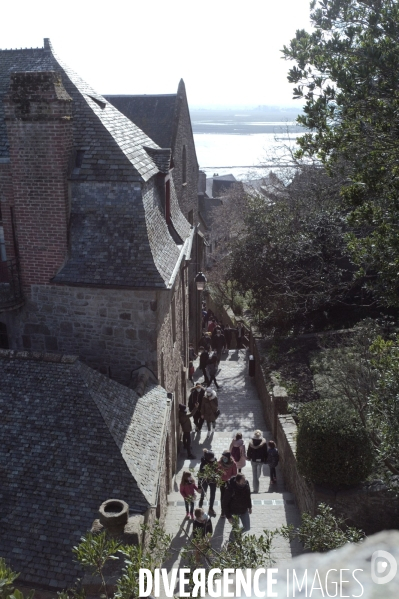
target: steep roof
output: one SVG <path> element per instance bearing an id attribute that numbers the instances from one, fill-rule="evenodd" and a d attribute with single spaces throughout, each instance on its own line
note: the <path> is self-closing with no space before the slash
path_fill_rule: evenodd
<path id="1" fill-rule="evenodd" d="M 177 94 L 166 94 L 164 95 L 106 95 L 103 97 L 116 107 L 123 114 L 139 127 L 161 147 L 166 148 L 172 148 L 174 129 L 176 123 L 177 109 Z"/>
<path id="2" fill-rule="evenodd" d="M 52 50 L 49 40 L 45 40 L 44 48 L 24 50 L 0 50 L 0 157 L 8 158 L 8 142 L 3 109 L 3 98 L 8 90 L 11 72 L 22 71 L 45 71 L 54 70 L 60 73 L 65 90 L 73 100 L 73 113 L 74 145 L 85 150 L 82 165 L 78 173 L 74 172 L 72 178 L 83 180 L 107 181 L 111 180 L 138 181 L 146 181 L 158 172 L 158 168 L 143 147 L 158 148 L 156 143 L 94 90 L 56 56 Z"/>
<path id="3" fill-rule="evenodd" d="M 44 47 L 40 49 L 0 51 L 0 160 L 8 158 L 8 142 L 3 109 L 3 99 L 9 87 L 11 73 L 17 71 L 55 71 L 60 74 L 64 88 L 72 99 L 74 148 L 82 151 L 82 163 L 71 171 L 70 179 L 78 184 L 72 188 L 70 224 L 70 246 L 68 260 L 61 270 L 53 279 L 55 283 L 109 286 L 166 288 L 181 254 L 181 243 L 175 243 L 178 236 L 184 244 L 190 234 L 190 225 L 181 212 L 173 188 L 171 198 L 172 230 L 165 222 L 154 181 L 156 174 L 168 172 L 171 156 L 170 146 L 162 148 L 134 123 L 88 85 L 54 54 L 49 40 L 45 40 Z M 170 116 L 169 122 L 165 111 L 166 125 L 171 128 L 175 120 Z M 113 184 L 118 184 L 118 189 L 111 189 Z"/>
<path id="4" fill-rule="evenodd" d="M 1 435 L 0 450 L 0 555 L 6 558 L 14 570 L 21 572 L 21 582 L 31 582 L 63 588 L 72 583 L 81 573 L 72 559 L 71 549 L 91 526 L 103 501 L 110 498 L 118 498 L 127 502 L 132 510 L 142 513 L 151 505 L 155 505 L 161 455 L 166 433 L 164 423 L 169 411 L 165 389 L 152 385 L 141 398 L 133 391 L 101 375 L 71 356 L 0 350 L 1 385 L 0 390 Z"/>

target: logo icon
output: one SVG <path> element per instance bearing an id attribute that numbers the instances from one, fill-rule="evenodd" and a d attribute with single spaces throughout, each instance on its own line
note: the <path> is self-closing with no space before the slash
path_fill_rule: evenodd
<path id="1" fill-rule="evenodd" d="M 377 550 L 372 554 L 371 565 L 371 575 L 372 581 L 378 584 L 385 584 L 391 581 L 396 576 L 397 572 L 397 564 L 396 560 L 392 554 L 388 552 L 381 550 Z"/>

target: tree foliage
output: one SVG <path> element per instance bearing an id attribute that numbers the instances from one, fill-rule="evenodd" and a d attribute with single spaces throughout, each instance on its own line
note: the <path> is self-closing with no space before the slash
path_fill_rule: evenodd
<path id="1" fill-rule="evenodd" d="M 396 479 L 391 477 L 399 475 L 399 336 L 391 331 L 389 321 L 378 322 L 368 318 L 355 326 L 352 333 L 321 344 L 322 350 L 314 361 L 313 368 L 316 378 L 316 388 L 322 398 L 332 400 L 339 398 L 347 402 L 357 413 L 366 430 L 374 448 L 375 461 L 386 473 L 386 483 L 396 489 Z"/>
<path id="2" fill-rule="evenodd" d="M 314 30 L 310 33 L 300 29 L 283 52 L 284 57 L 296 63 L 289 71 L 288 80 L 295 84 L 294 97 L 305 101 L 304 112 L 297 120 L 310 131 L 299 138 L 299 156 L 315 156 L 330 170 L 341 164 L 345 164 L 345 179 L 341 188 L 342 195 L 351 212 L 349 221 L 355 226 L 359 225 L 368 227 L 366 234 L 359 236 L 352 233 L 349 237 L 349 248 L 361 272 L 372 269 L 375 275 L 369 282 L 375 293 L 391 306 L 399 304 L 399 120 L 399 5 L 397 0 L 322 0 L 311 2 L 311 19 Z"/>
<path id="3" fill-rule="evenodd" d="M 298 539 L 306 550 L 307 549 L 313 552 L 324 552 L 338 548 L 349 542 L 353 543 L 357 543 L 361 541 L 365 538 L 365 534 L 360 530 L 354 527 L 346 527 L 344 519 L 335 515 L 331 507 L 321 502 L 318 507 L 318 514 L 314 517 L 307 513 L 302 514 L 302 525 L 295 529 L 292 525 L 283 528 L 282 531 L 283 536 L 291 540 Z"/>
<path id="4" fill-rule="evenodd" d="M 306 478 L 317 484 L 335 488 L 353 485 L 364 481 L 371 472 L 373 464 L 373 455 L 371 443 L 366 430 L 355 411 L 342 401 L 317 400 L 301 407 L 297 438 L 297 451 L 296 456 L 300 473 Z"/>
<path id="5" fill-rule="evenodd" d="M 4 558 L 0 557 L 0 599 L 33 599 L 34 593 L 33 589 L 29 594 L 26 598 L 25 598 L 22 592 L 15 588 L 14 584 L 18 577 L 19 577 L 19 573 L 14 572 L 6 563 Z"/>
<path id="6" fill-rule="evenodd" d="M 249 294 L 254 312 L 260 315 L 264 325 L 273 326 L 280 330 L 289 329 L 294 322 L 298 330 L 304 318 L 315 312 L 329 310 L 333 305 L 353 302 L 356 295 L 360 295 L 359 286 L 353 279 L 354 266 L 348 258 L 345 237 L 347 227 L 339 196 L 340 178 L 330 178 L 320 166 L 302 164 L 297 170 L 294 178 L 282 193 L 281 188 L 275 194 L 269 193 L 267 198 L 259 193 L 249 198 L 243 234 L 236 241 L 232 252 L 229 277 L 238 283 L 241 292 Z M 363 297 L 357 297 L 355 301 L 361 303 Z"/>

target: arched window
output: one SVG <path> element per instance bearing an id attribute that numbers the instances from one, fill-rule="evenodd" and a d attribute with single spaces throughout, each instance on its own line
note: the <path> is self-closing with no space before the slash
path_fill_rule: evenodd
<path id="1" fill-rule="evenodd" d="M 187 175 L 187 164 L 186 147 L 187 146 L 183 145 L 182 156 L 182 184 L 184 184 L 188 181 L 186 181 Z"/>

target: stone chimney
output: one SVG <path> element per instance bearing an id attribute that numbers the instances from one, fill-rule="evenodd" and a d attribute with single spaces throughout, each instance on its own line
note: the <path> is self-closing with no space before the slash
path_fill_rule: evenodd
<path id="1" fill-rule="evenodd" d="M 72 100 L 63 86 L 60 74 L 53 71 L 45 72 L 12 72 L 9 90 L 4 99 L 5 118 L 10 148 L 10 167 L 13 192 L 16 233 L 23 286 L 27 288 L 32 284 L 48 284 L 64 263 L 67 253 L 67 230 L 69 213 L 68 190 L 68 168 L 73 146 L 72 113 Z"/>

